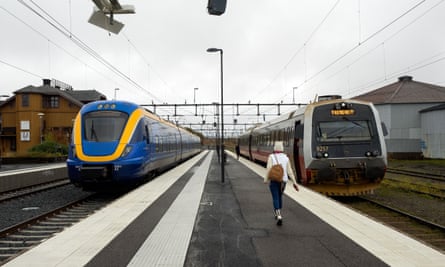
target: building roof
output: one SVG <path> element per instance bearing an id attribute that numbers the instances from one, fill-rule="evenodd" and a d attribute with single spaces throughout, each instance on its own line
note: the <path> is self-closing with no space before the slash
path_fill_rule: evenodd
<path id="1" fill-rule="evenodd" d="M 409 103 L 436 103 L 445 102 L 445 87 L 443 87 L 431 84 L 414 81 L 411 76 L 401 76 L 396 82 L 370 92 L 354 97 L 355 99 L 372 102 L 374 104 L 391 104 L 398 103 L 396 104 Z"/>
<path id="2" fill-rule="evenodd" d="M 85 104 L 93 101 L 102 100 L 106 100 L 106 96 L 102 94 L 95 90 L 66 90 L 68 91 L 64 91 L 67 93 L 78 100 Z"/>
<path id="3" fill-rule="evenodd" d="M 43 85 L 39 86 L 34 86 L 30 85 L 18 90 L 14 92 L 14 94 L 25 93 L 33 93 L 45 95 L 58 95 L 62 97 L 79 106 L 94 101 L 101 100 L 105 100 L 106 96 L 102 94 L 95 90 L 75 90 L 69 89 L 63 90 L 57 87 L 50 86 L 50 81 L 44 78 Z"/>

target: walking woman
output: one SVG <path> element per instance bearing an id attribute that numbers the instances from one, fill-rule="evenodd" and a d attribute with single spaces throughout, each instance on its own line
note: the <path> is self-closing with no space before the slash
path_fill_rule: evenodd
<path id="1" fill-rule="evenodd" d="M 282 195 L 285 189 L 286 184 L 290 178 L 291 182 L 292 181 L 294 189 L 297 191 L 299 190 L 296 181 L 295 177 L 293 173 L 289 159 L 285 153 L 283 153 L 283 141 L 277 141 L 274 145 L 274 149 L 273 153 L 269 155 L 267 163 L 267 169 L 266 174 L 264 178 L 264 183 L 269 183 L 269 187 L 272 195 L 275 219 L 277 220 L 277 225 L 282 225 L 282 220 L 283 220 L 281 212 L 282 206 Z M 283 177 L 282 182 L 270 181 L 268 178 L 268 174 L 271 168 L 274 164 L 280 164 L 283 168 Z"/>

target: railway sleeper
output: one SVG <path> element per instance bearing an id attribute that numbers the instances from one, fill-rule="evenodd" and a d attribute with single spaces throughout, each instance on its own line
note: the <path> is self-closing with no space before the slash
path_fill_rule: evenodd
<path id="1" fill-rule="evenodd" d="M 0 247 L 0 259 L 6 259 L 14 255 L 15 255 L 23 250 L 23 247 Z"/>
<path id="2" fill-rule="evenodd" d="M 17 234 L 13 234 L 8 236 L 8 240 L 17 241 L 30 241 L 28 240 L 35 241 L 40 241 L 49 237 L 45 234 L 35 235 L 37 234 L 31 235 L 24 235 L 19 233 Z"/>
<path id="3" fill-rule="evenodd" d="M 32 246 L 40 243 L 40 241 L 28 240 L 24 240 L 20 241 L 12 240 L 5 239 L 0 241 L 0 247 L 5 247 L 28 248 Z"/>
<path id="4" fill-rule="evenodd" d="M 24 229 L 20 231 L 21 233 L 29 235 L 34 235 L 41 234 L 50 235 L 58 232 L 58 230 L 45 230 L 41 229 L 37 230 L 28 229 Z"/>
<path id="5" fill-rule="evenodd" d="M 60 231 L 61 227 L 60 226 L 52 225 L 33 225 L 30 227 L 26 229 L 28 229 L 38 231 L 42 230 L 47 231 L 53 231 L 57 232 Z"/>
<path id="6" fill-rule="evenodd" d="M 58 218 L 72 218 L 82 219 L 90 215 L 92 213 L 75 213 L 67 212 L 63 212 L 57 215 Z"/>
<path id="7" fill-rule="evenodd" d="M 62 217 L 57 216 L 49 218 L 48 217 L 48 221 L 52 222 L 67 223 L 75 223 L 79 221 L 79 218 L 69 217 Z"/>
<path id="8" fill-rule="evenodd" d="M 64 228 L 72 225 L 72 223 L 70 222 L 57 221 L 53 221 L 47 220 L 49 221 L 43 221 L 38 224 L 44 226 L 53 227 Z"/>

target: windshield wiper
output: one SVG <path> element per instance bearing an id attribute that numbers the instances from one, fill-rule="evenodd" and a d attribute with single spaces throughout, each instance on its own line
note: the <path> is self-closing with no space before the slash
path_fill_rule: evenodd
<path id="1" fill-rule="evenodd" d="M 348 118 L 343 116 L 342 118 L 344 118 L 342 119 L 352 123 L 357 126 L 358 126 L 363 129 L 365 128 L 365 127 L 357 122 L 352 120 Z"/>
<path id="2" fill-rule="evenodd" d="M 94 128 L 94 120 L 92 120 L 91 129 L 91 135 L 90 139 L 93 140 L 95 140 L 97 143 L 98 141 L 97 135 Z"/>

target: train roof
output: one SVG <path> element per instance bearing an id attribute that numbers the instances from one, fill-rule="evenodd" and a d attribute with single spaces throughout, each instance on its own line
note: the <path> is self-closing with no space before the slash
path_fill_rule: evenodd
<path id="1" fill-rule="evenodd" d="M 130 113 L 137 109 L 143 109 L 145 116 L 146 116 L 159 122 L 170 127 L 175 128 L 182 132 L 186 132 L 198 137 L 200 137 L 192 133 L 170 121 L 163 119 L 159 116 L 151 111 L 135 103 L 127 101 L 121 100 L 99 100 L 101 101 L 96 101 L 86 104 L 82 107 L 81 112 L 84 113 L 96 110 L 99 106 L 106 107 L 106 105 L 110 106 L 115 105 L 114 107 L 119 109 Z"/>
<path id="2" fill-rule="evenodd" d="M 267 129 L 268 130 L 278 124 L 293 118 L 295 118 L 303 114 L 308 108 L 312 109 L 317 106 L 337 103 L 341 102 L 358 103 L 368 105 L 373 105 L 371 102 L 354 99 L 344 99 L 335 97 L 333 98 L 321 98 L 320 101 L 314 102 L 307 105 L 303 107 L 298 108 L 290 112 L 284 114 L 274 119 L 255 126 L 245 131 L 241 136 L 248 135 L 253 132 L 260 132 Z"/>
<path id="3" fill-rule="evenodd" d="M 298 116 L 304 113 L 306 107 L 302 107 L 284 114 L 272 120 L 266 122 L 260 125 L 253 130 L 257 131 L 255 130 L 260 130 L 264 128 L 268 128 L 279 123 L 286 121 L 290 119 Z"/>

